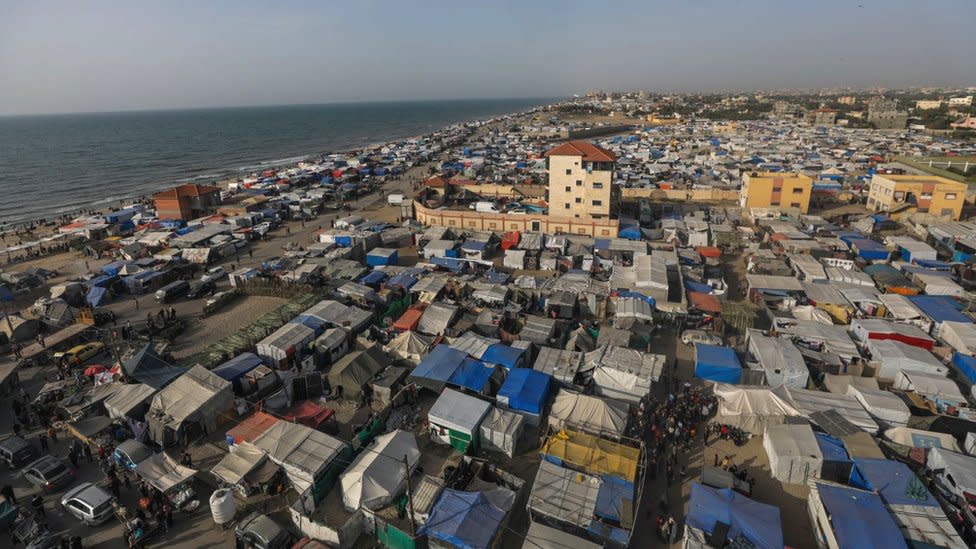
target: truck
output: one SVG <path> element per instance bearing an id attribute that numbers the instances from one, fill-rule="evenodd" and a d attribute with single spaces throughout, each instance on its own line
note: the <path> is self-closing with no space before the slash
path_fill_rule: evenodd
<path id="1" fill-rule="evenodd" d="M 489 201 L 478 201 L 471 206 L 471 208 L 480 213 L 501 213 L 494 203 Z"/>

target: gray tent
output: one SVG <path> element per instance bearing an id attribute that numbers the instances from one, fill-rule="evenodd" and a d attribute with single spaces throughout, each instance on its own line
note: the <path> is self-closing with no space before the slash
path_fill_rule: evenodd
<path id="1" fill-rule="evenodd" d="M 491 407 L 488 413 L 483 419 L 480 425 L 480 441 L 483 449 L 498 451 L 512 458 L 516 452 L 518 443 L 524 428 L 524 416 L 516 413 Z"/>
<path id="2" fill-rule="evenodd" d="M 196 365 L 154 396 L 147 418 L 150 434 L 153 441 L 165 447 L 186 439 L 216 430 L 218 416 L 232 409 L 234 396 L 231 382 L 223 379 L 201 366 Z"/>
<path id="3" fill-rule="evenodd" d="M 359 397 L 363 387 L 369 383 L 373 377 L 392 363 L 392 358 L 381 349 L 380 345 L 375 345 L 365 350 L 351 352 L 339 359 L 332 367 L 327 377 L 331 389 L 334 395 L 341 389 L 342 398 L 355 399 Z"/>

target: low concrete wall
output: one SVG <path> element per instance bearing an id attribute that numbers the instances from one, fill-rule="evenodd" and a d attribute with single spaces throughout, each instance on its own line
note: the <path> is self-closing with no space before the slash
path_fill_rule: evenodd
<path id="1" fill-rule="evenodd" d="M 619 221 L 615 219 L 584 219 L 552 217 L 539 214 L 527 214 L 521 215 L 484 213 L 467 210 L 430 209 L 415 201 L 414 206 L 415 219 L 423 224 L 450 227 L 460 229 L 490 231 L 539 231 L 552 234 L 563 233 L 587 235 L 597 237 L 615 238 L 619 231 Z"/>
<path id="2" fill-rule="evenodd" d="M 621 188 L 621 198 L 625 201 L 634 201 L 640 199 L 703 202 L 737 202 L 740 196 L 740 190 L 711 188 L 701 189 L 668 189 L 646 188 Z"/>

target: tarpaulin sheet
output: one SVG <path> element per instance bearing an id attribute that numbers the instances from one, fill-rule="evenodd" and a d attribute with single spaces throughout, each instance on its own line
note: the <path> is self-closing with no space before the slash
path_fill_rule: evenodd
<path id="1" fill-rule="evenodd" d="M 259 436 L 269 429 L 273 425 L 279 421 L 276 417 L 261 411 L 255 411 L 252 415 L 248 416 L 226 433 L 226 439 L 229 445 L 239 444 L 245 442 L 252 442 Z"/>
<path id="2" fill-rule="evenodd" d="M 513 457 L 525 423 L 525 418 L 520 414 L 492 407 L 483 419 L 479 429 L 481 445 L 483 449 L 503 452 L 510 457 Z"/>
<path id="3" fill-rule="evenodd" d="M 825 433 L 814 432 L 817 442 L 825 462 L 850 462 L 847 452 L 842 441 Z"/>
<path id="4" fill-rule="evenodd" d="M 976 358 L 958 353 L 959 352 L 953 353 L 952 363 L 963 377 L 971 384 L 976 383 Z"/>
<path id="5" fill-rule="evenodd" d="M 759 549 L 782 549 L 784 545 L 779 508 L 754 501 L 729 489 L 715 489 L 692 482 L 690 499 L 686 523 L 690 526 L 711 534 L 719 523 L 730 525 L 727 538 L 744 537 Z"/>
<path id="6" fill-rule="evenodd" d="M 626 506 L 625 501 L 633 502 L 634 496 L 634 484 L 612 476 L 603 477 L 598 493 L 595 514 L 599 517 L 609 520 L 628 523 L 633 520 L 632 516 L 625 516 L 626 509 L 632 509 L 632 503 Z"/>
<path id="7" fill-rule="evenodd" d="M 523 411 L 538 415 L 542 413 L 543 406 L 548 398 L 551 377 L 544 373 L 534 370 L 523 368 L 512 369 L 497 394 L 498 399 L 507 405 L 511 409 Z"/>
<path id="8" fill-rule="evenodd" d="M 876 494 L 840 486 L 821 483 L 815 483 L 821 501 L 830 518 L 830 523 L 840 547 L 873 547 L 891 549 L 899 549 L 908 547 L 897 525 L 884 505 L 880 496 Z"/>
<path id="9" fill-rule="evenodd" d="M 496 343 L 489 346 L 485 351 L 481 358 L 485 362 L 492 364 L 498 364 L 512 370 L 517 367 L 525 349 L 519 349 L 500 343 Z"/>
<path id="10" fill-rule="evenodd" d="M 235 390 L 239 392 L 241 389 L 240 379 L 245 375 L 262 364 L 262 359 L 253 353 L 243 353 L 229 360 L 213 369 L 212 372 L 225 380 L 232 382 Z"/>
<path id="11" fill-rule="evenodd" d="M 549 423 L 557 427 L 562 427 L 567 424 L 588 430 L 597 433 L 606 433 L 619 436 L 623 434 L 627 426 L 629 415 L 628 406 L 622 403 L 594 396 L 585 395 L 566 390 L 561 388 L 556 396 L 550 411 Z"/>
<path id="12" fill-rule="evenodd" d="M 85 302 L 92 307 L 99 307 L 108 294 L 107 289 L 97 286 L 92 286 L 88 291 L 85 297 Z"/>
<path id="13" fill-rule="evenodd" d="M 310 488 L 332 461 L 338 457 L 348 446 L 343 442 L 329 435 L 300 424 L 278 421 L 253 441 L 254 445 L 267 453 L 270 459 L 284 468 L 291 482 L 296 485 L 300 494 Z"/>
<path id="14" fill-rule="evenodd" d="M 701 344 L 695 344 L 695 377 L 723 383 L 736 384 L 740 381 L 742 368 L 733 348 Z"/>
<path id="15" fill-rule="evenodd" d="M 358 455 L 351 465 L 340 477 L 340 482 L 344 507 L 351 512 L 361 508 L 378 509 L 389 503 L 405 489 L 407 476 L 419 462 L 421 453 L 417 446 L 415 436 L 409 431 L 397 430 L 377 437 L 373 443 Z M 405 455 L 408 463 L 403 464 Z"/>
<path id="16" fill-rule="evenodd" d="M 474 397 L 448 388 L 443 391 L 428 413 L 428 419 L 430 423 L 445 427 L 454 431 L 471 435 L 477 434 L 480 423 L 491 407 L 489 403 Z"/>
<path id="17" fill-rule="evenodd" d="M 181 465 L 174 459 L 164 452 L 160 452 L 149 457 L 138 464 L 135 470 L 136 475 L 146 481 L 158 490 L 164 493 L 176 486 L 191 479 L 196 474 L 196 470 Z"/>
<path id="18" fill-rule="evenodd" d="M 467 356 L 464 352 L 456 350 L 445 344 L 440 344 L 433 349 L 427 356 L 423 358 L 416 368 L 412 372 L 411 377 L 430 380 L 443 384 L 448 381 Z"/>
<path id="19" fill-rule="evenodd" d="M 445 488 L 440 496 L 424 526 L 418 531 L 418 535 L 423 535 L 449 543 L 453 546 L 463 549 L 487 549 L 492 543 L 507 512 L 493 504 L 483 492 L 466 492 Z"/>
<path id="20" fill-rule="evenodd" d="M 589 434 L 564 428 L 548 438 L 540 451 L 548 459 L 557 464 L 566 464 L 598 476 L 615 476 L 632 484 L 636 479 L 640 452 L 635 448 L 623 445 Z"/>
<path id="21" fill-rule="evenodd" d="M 493 367 L 489 366 L 478 360 L 468 357 L 463 360 L 461 364 L 454 372 L 448 380 L 449 383 L 470 389 L 476 392 L 480 392 L 484 390 L 495 371 Z"/>
<path id="22" fill-rule="evenodd" d="M 302 424 L 314 429 L 318 428 L 325 421 L 334 416 L 335 412 L 331 409 L 311 401 L 304 401 L 282 414 L 284 420 Z"/>
<path id="23" fill-rule="evenodd" d="M 908 505 L 939 506 L 938 502 L 927 489 L 922 482 L 911 470 L 906 464 L 897 461 L 873 458 L 859 458 L 854 460 L 855 468 L 852 472 L 851 485 L 869 491 L 876 491 L 887 505 Z"/>
<path id="24" fill-rule="evenodd" d="M 936 322 L 952 321 L 968 323 L 973 323 L 972 319 L 965 315 L 961 312 L 962 306 L 959 301 L 949 296 L 933 295 L 921 295 L 919 296 L 908 296 L 909 300 L 926 315 Z"/>
<path id="25" fill-rule="evenodd" d="M 563 468 L 544 460 L 540 464 L 529 497 L 527 507 L 532 511 L 560 521 L 587 528 L 593 520 L 601 480 L 594 476 Z"/>

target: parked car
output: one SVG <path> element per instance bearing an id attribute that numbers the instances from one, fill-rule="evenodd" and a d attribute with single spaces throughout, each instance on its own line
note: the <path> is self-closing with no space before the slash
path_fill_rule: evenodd
<path id="1" fill-rule="evenodd" d="M 103 489 L 90 482 L 85 482 L 73 488 L 62 497 L 61 504 L 68 512 L 89 526 L 95 526 L 103 523 L 113 516 L 112 496 Z"/>
<path id="2" fill-rule="evenodd" d="M 292 542 L 290 534 L 265 514 L 252 513 L 242 520 L 235 529 L 236 547 L 240 549 L 288 549 Z"/>
<path id="3" fill-rule="evenodd" d="M 226 269 L 222 266 L 217 266 L 206 270 L 205 274 L 201 277 L 201 281 L 211 281 L 215 282 L 227 275 Z"/>
<path id="4" fill-rule="evenodd" d="M 129 439 L 124 441 L 117 446 L 112 455 L 114 462 L 130 471 L 135 470 L 138 464 L 152 455 L 152 451 L 148 446 L 143 443 L 133 439 Z"/>
<path id="5" fill-rule="evenodd" d="M 24 467 L 23 474 L 30 483 L 41 488 L 47 492 L 53 492 L 67 485 L 74 479 L 75 473 L 68 465 L 58 458 L 51 455 L 44 455 L 35 461 Z"/>
<path id="6" fill-rule="evenodd" d="M 0 442 L 0 459 L 7 464 L 10 469 L 17 469 L 34 460 L 40 453 L 38 449 L 19 436 L 10 436 Z"/>
<path id="7" fill-rule="evenodd" d="M 205 296 L 212 295 L 216 289 L 216 283 L 212 280 L 200 280 L 191 282 L 187 296 L 188 299 L 196 299 Z"/>
<path id="8" fill-rule="evenodd" d="M 166 303 L 174 300 L 187 293 L 189 289 L 189 283 L 184 280 L 178 280 L 168 284 L 155 292 L 155 300 L 159 303 Z"/>
<path id="9" fill-rule="evenodd" d="M 104 350 L 105 344 L 100 341 L 93 341 L 73 347 L 62 353 L 55 353 L 54 357 L 66 359 L 69 364 L 75 365 L 79 365 L 92 358 Z"/>
<path id="10" fill-rule="evenodd" d="M 721 337 L 715 334 L 700 330 L 694 329 L 684 331 L 681 335 L 681 342 L 687 345 L 701 344 L 712 345 L 723 345 L 723 341 Z"/>

